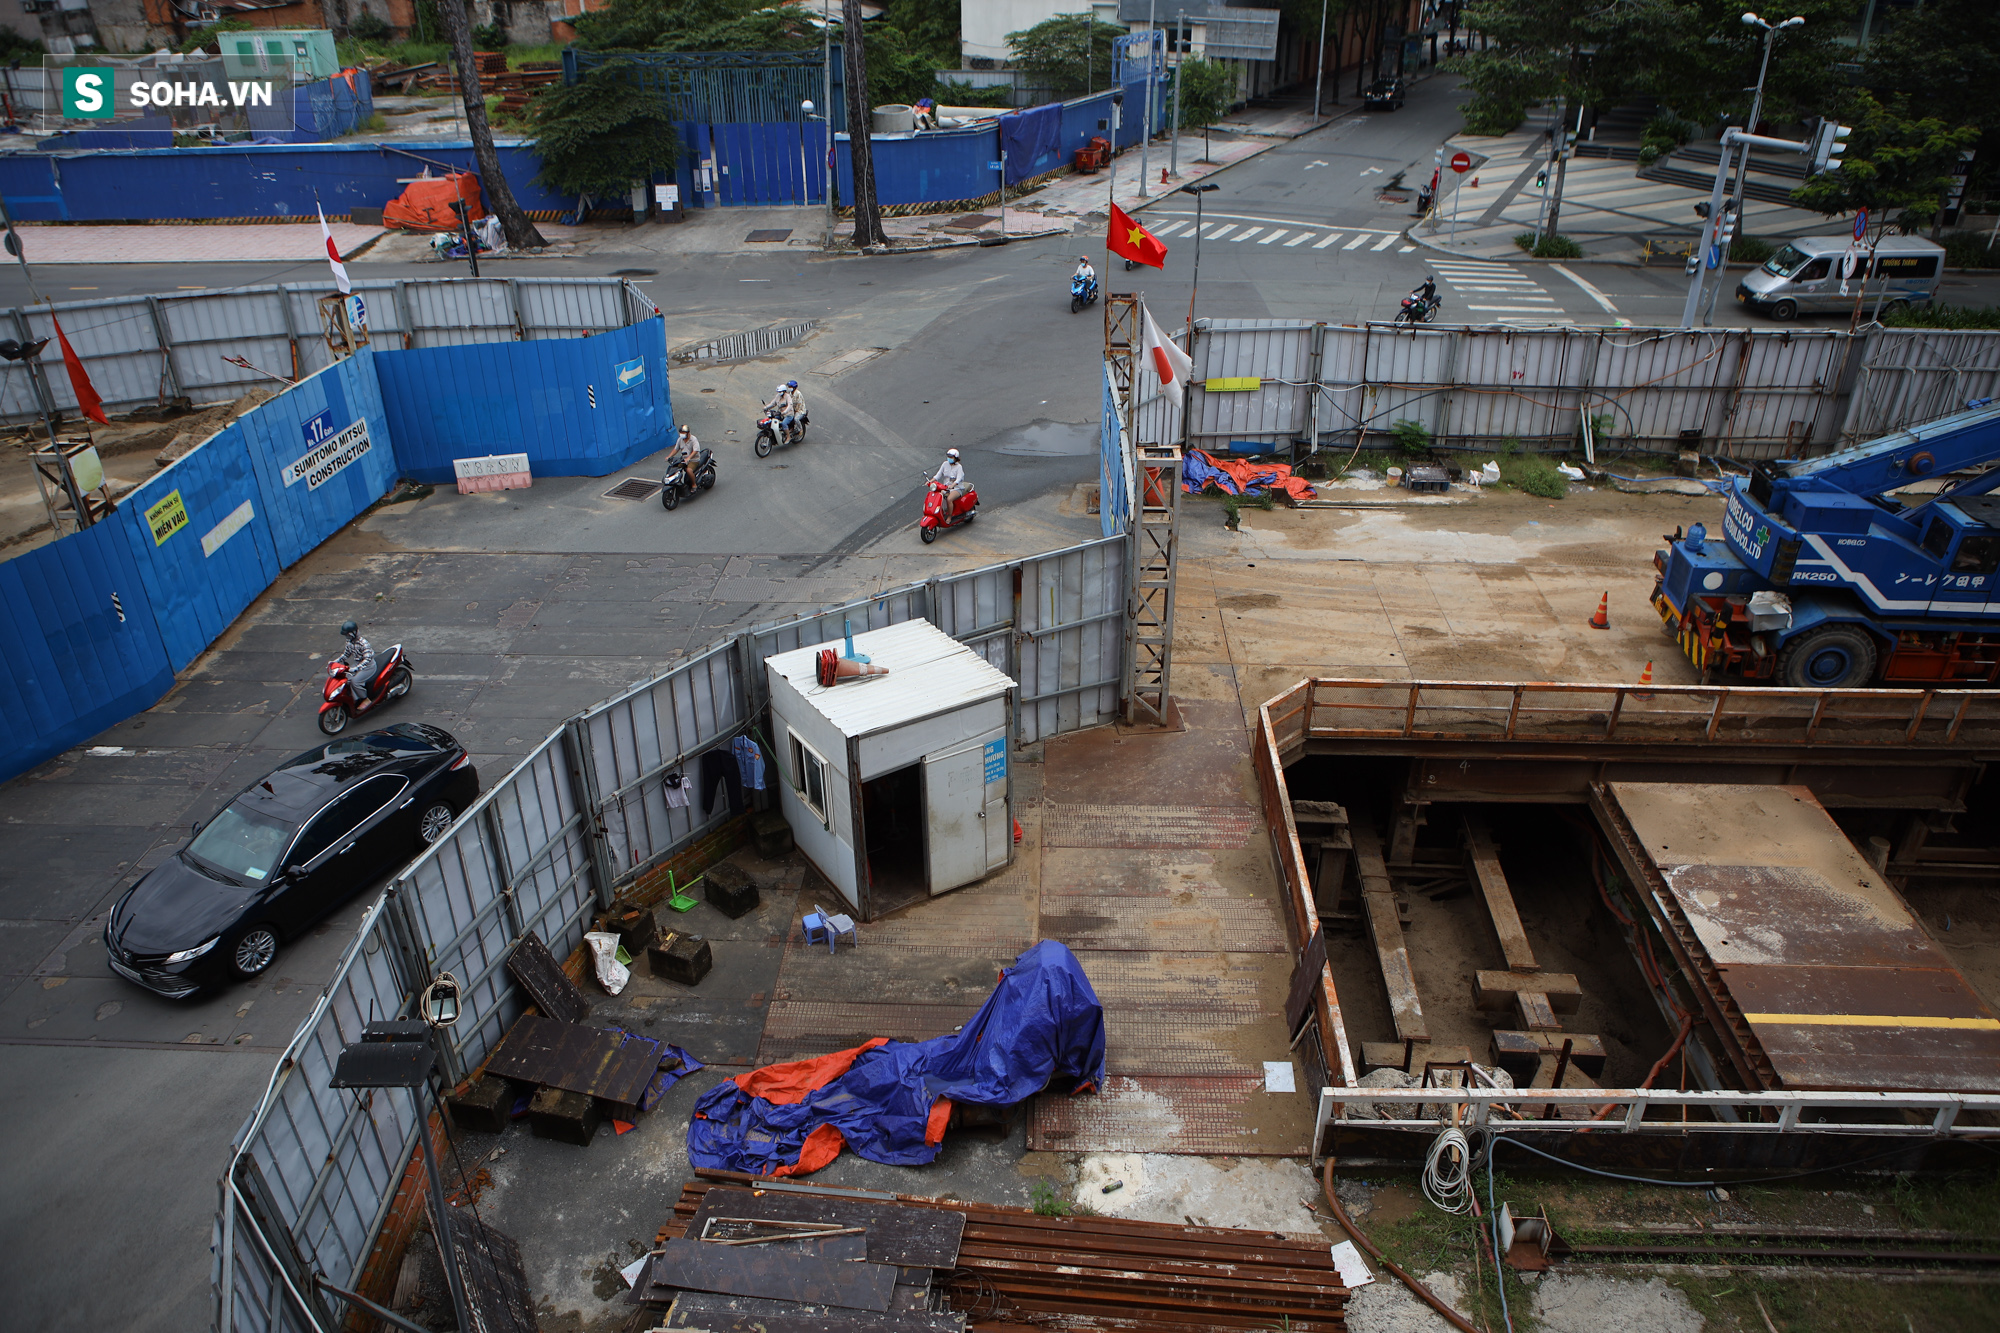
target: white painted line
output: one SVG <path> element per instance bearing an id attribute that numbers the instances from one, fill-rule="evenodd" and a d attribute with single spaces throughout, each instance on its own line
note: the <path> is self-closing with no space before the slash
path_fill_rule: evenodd
<path id="1" fill-rule="evenodd" d="M 1269 244 L 1278 240 L 1288 234 L 1284 229 L 1273 229 L 1270 233 L 1258 241 L 1259 244 Z"/>
<path id="2" fill-rule="evenodd" d="M 1411 253 L 1419 247 L 1411 244 L 1406 244 L 1399 248 L 1398 253 Z"/>
<path id="3" fill-rule="evenodd" d="M 1371 247 L 1371 251 L 1378 252 L 1387 248 L 1396 242 L 1399 238 L 1395 235 L 1391 234 L 1383 237 L 1381 240 Z"/>
<path id="4" fill-rule="evenodd" d="M 1304 231 L 1285 243 L 1286 248 L 1295 247 L 1311 239 L 1313 234 L 1309 231 Z"/>
<path id="5" fill-rule="evenodd" d="M 1233 224 L 1223 224 L 1216 229 L 1208 232 L 1205 238 L 1211 240 L 1221 239 L 1234 229 Z"/>
<path id="6" fill-rule="evenodd" d="M 1353 250 L 1367 243 L 1370 238 L 1365 233 L 1357 236 L 1341 248 L 1344 250 Z"/>
<path id="7" fill-rule="evenodd" d="M 1533 313 L 1538 314 L 1564 313 L 1558 308 L 1553 310 L 1542 307 L 1532 306 L 1518 306 L 1474 305 L 1470 304 L 1464 307 L 1468 310 L 1497 312 Z"/>
<path id="8" fill-rule="evenodd" d="M 1324 248 L 1331 245 L 1340 239 L 1343 233 L 1339 232 L 1334 232 L 1314 244 L 1313 248 L 1317 249 Z"/>
<path id="9" fill-rule="evenodd" d="M 1525 282 L 1512 284 L 1493 284 L 1484 282 L 1474 283 L 1448 279 L 1454 288 L 1461 291 L 1508 292 L 1541 292 L 1545 290 L 1534 284 Z"/>
<path id="10" fill-rule="evenodd" d="M 1153 234 L 1156 238 L 1171 235 L 1187 224 L 1180 221 L 1171 221 L 1161 226 L 1151 229 Z"/>
<path id="11" fill-rule="evenodd" d="M 1249 239 L 1265 229 L 1253 226 L 1245 229 L 1230 238 L 1231 242 L 1241 242 Z"/>
<path id="12" fill-rule="evenodd" d="M 1573 272 L 1562 264 L 1555 264 L 1553 268 L 1580 288 L 1584 293 L 1592 298 L 1605 312 L 1613 314 L 1619 313 L 1611 301 L 1596 287 Z"/>

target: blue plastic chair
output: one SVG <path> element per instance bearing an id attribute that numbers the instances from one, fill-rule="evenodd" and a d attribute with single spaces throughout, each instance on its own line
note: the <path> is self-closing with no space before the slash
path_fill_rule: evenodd
<path id="1" fill-rule="evenodd" d="M 853 920 L 845 914 L 828 914 L 815 903 L 812 911 L 802 918 L 806 941 L 810 944 L 825 942 L 831 954 L 837 952 L 837 944 L 840 938 L 846 937 L 858 948 L 858 938 Z"/>

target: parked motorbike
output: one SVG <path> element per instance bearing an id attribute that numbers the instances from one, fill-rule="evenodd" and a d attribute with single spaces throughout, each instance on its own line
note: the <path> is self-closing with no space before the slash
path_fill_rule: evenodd
<path id="1" fill-rule="evenodd" d="M 391 646 L 380 662 L 362 703 L 354 703 L 348 686 L 350 665 L 338 659 L 329 662 L 323 696 L 324 700 L 318 712 L 318 726 L 326 735 L 336 735 L 344 730 L 351 716 L 363 716 L 407 694 L 414 683 L 413 669 L 400 644 Z"/>
<path id="2" fill-rule="evenodd" d="M 1076 274 L 1072 279 L 1072 289 L 1071 309 L 1073 314 L 1079 312 L 1087 306 L 1096 302 L 1098 298 L 1098 284 L 1094 278 L 1088 279 Z"/>
<path id="3" fill-rule="evenodd" d="M 758 457 L 767 457 L 778 444 L 796 445 L 801 444 L 805 441 L 805 428 L 809 421 L 809 414 L 803 413 L 798 416 L 790 433 L 782 432 L 782 418 L 769 415 L 759 415 L 754 450 Z M 786 438 L 780 440 L 780 434 L 785 434 Z"/>
<path id="4" fill-rule="evenodd" d="M 1401 299 L 1401 306 L 1394 320 L 1396 324 L 1430 323 L 1435 319 L 1441 308 L 1441 297 L 1434 294 L 1426 297 L 1419 292 L 1413 292 Z"/>
<path id="5" fill-rule="evenodd" d="M 944 512 L 949 489 L 944 483 L 933 478 L 928 481 L 919 533 L 922 541 L 927 544 L 934 541 L 939 531 L 970 523 L 977 515 L 978 499 L 976 488 L 968 485 L 966 492 L 958 500 L 949 515 Z"/>
<path id="6" fill-rule="evenodd" d="M 675 509 L 683 499 L 713 488 L 717 479 L 717 466 L 711 450 L 702 447 L 696 454 L 691 463 L 676 464 L 667 472 L 662 481 L 661 499 L 664 508 L 670 511 Z M 760 455 L 768 451 L 760 448 Z"/>

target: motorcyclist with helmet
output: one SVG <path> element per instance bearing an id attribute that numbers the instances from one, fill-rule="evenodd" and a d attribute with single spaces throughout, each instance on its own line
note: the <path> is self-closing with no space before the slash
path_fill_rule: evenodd
<path id="1" fill-rule="evenodd" d="M 780 419 L 780 436 L 789 444 L 796 423 L 804 414 L 803 394 L 796 379 L 779 383 L 773 399 L 764 408 L 767 414 Z"/>
<path id="2" fill-rule="evenodd" d="M 946 451 L 945 459 L 931 479 L 947 487 L 941 518 L 948 524 L 955 515 L 957 502 L 970 488 L 965 479 L 965 471 L 962 465 L 960 451 L 953 447 Z"/>
<path id="3" fill-rule="evenodd" d="M 366 702 L 369 685 L 376 674 L 376 658 L 370 642 L 360 634 L 358 626 L 352 619 L 340 625 L 340 632 L 348 641 L 338 660 L 348 666 L 347 685 L 354 703 L 358 705 Z"/>

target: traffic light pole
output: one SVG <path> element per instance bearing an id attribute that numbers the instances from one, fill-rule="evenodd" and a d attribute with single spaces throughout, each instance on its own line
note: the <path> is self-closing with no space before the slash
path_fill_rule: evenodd
<path id="1" fill-rule="evenodd" d="M 1730 126 L 1722 135 L 1716 170 L 1698 250 L 1689 260 L 1690 285 L 1680 328 L 1693 329 L 1700 318 L 1705 287 L 1711 270 L 1723 270 L 1726 263 L 1726 242 L 1722 238 L 1729 233 L 1731 214 L 1724 207 L 1726 192 L 1734 151 L 1738 146 L 1757 147 L 1803 154 L 1815 151 L 1816 143 L 1791 141 L 1753 135 Z"/>

